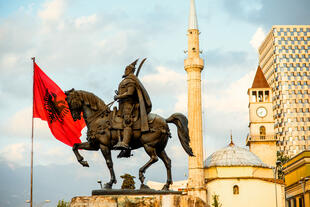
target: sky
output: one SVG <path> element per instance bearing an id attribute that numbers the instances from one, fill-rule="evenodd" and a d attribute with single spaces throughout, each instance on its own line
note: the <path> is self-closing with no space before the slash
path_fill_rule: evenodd
<path id="1" fill-rule="evenodd" d="M 137 58 L 148 58 L 141 71 L 139 77 L 150 95 L 153 105 L 153 112 L 166 118 L 176 112 L 187 114 L 187 87 L 183 61 L 186 57 L 187 43 L 187 31 L 189 8 L 189 0 L 148 0 L 117 0 L 113 1 L 99 0 L 86 1 L 82 0 L 16 0 L 8 1 L 0 0 L 0 182 L 0 207 L 22 207 L 30 197 L 30 162 L 32 91 L 32 64 L 31 57 L 36 57 L 36 61 L 43 71 L 65 91 L 73 88 L 92 92 L 108 103 L 112 101 L 125 67 Z M 245 141 L 248 131 L 248 102 L 247 89 L 251 86 L 258 63 L 257 49 L 273 25 L 309 24 L 310 16 L 310 1 L 306 0 L 291 1 L 287 0 L 196 0 L 196 5 L 200 35 L 200 48 L 205 65 L 202 75 L 204 158 L 229 144 L 231 130 L 235 144 L 245 147 Z M 68 201 L 74 196 L 91 194 L 91 190 L 99 188 L 96 180 L 109 181 L 109 175 L 104 159 L 100 152 L 80 151 L 89 163 L 91 168 L 83 168 L 76 160 L 71 148 L 53 138 L 46 123 L 36 119 L 34 126 L 34 201 L 36 206 L 42 206 L 44 200 L 51 200 L 46 206 L 55 206 L 60 199 Z M 175 127 L 170 125 L 173 136 L 167 146 L 167 154 L 172 160 L 172 173 L 174 181 L 187 179 L 187 157 L 178 140 Z M 113 152 L 114 167 L 118 181 L 116 188 L 121 186 L 121 175 L 128 173 L 138 177 L 138 169 L 148 161 L 148 157 L 143 150 L 139 148 L 130 159 L 116 159 L 117 152 Z M 165 182 L 166 177 L 164 165 L 160 160 L 146 171 L 146 180 Z M 85 141 L 86 129 L 83 129 L 81 140 Z M 135 185 L 139 189 L 139 180 Z"/>

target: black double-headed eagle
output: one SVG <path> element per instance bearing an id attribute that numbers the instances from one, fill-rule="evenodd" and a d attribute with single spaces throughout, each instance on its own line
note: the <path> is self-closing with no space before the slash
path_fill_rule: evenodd
<path id="1" fill-rule="evenodd" d="M 61 100 L 57 101 L 57 96 L 55 93 L 47 91 L 49 90 L 47 88 L 46 91 L 44 98 L 44 107 L 48 114 L 48 120 L 51 125 L 54 122 L 58 121 L 61 123 L 63 123 L 65 115 L 69 112 L 69 110 L 65 101 L 63 100 Z"/>

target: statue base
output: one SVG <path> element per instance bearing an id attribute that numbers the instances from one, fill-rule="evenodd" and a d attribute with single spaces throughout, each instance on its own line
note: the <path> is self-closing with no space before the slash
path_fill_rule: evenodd
<path id="1" fill-rule="evenodd" d="M 207 206 L 205 202 L 199 198 L 181 193 L 182 192 L 170 191 L 142 190 L 125 190 L 127 194 L 121 190 L 94 190 L 92 196 L 78 196 L 71 199 L 70 207 L 134 207 L 132 206 L 139 207 L 151 206 L 154 207 L 180 207 L 178 206 L 187 207 L 205 207 Z M 99 195 L 97 193 L 106 193 Z"/>
<path id="2" fill-rule="evenodd" d="M 162 195 L 177 194 L 181 195 L 183 193 L 179 191 L 169 191 L 150 189 L 142 189 L 138 190 L 124 189 L 101 189 L 99 190 L 94 190 L 92 191 L 92 195 L 155 195 L 153 194 Z"/>

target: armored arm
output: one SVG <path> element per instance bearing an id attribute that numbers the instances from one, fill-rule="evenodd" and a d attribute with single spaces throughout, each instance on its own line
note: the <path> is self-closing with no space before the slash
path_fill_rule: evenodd
<path id="1" fill-rule="evenodd" d="M 114 100 L 125 99 L 123 98 L 128 98 L 128 97 L 133 95 L 135 91 L 135 86 L 133 85 L 129 85 L 126 92 L 122 94 L 118 95 L 116 95 L 114 96 Z"/>

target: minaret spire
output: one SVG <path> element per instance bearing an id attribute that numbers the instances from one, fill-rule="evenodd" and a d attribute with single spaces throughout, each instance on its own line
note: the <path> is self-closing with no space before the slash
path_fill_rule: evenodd
<path id="1" fill-rule="evenodd" d="M 200 198 L 204 201 L 206 201 L 206 195 L 205 182 L 203 162 L 203 145 L 202 122 L 202 112 L 201 89 L 201 72 L 204 67 L 204 60 L 200 57 L 199 42 L 199 32 L 198 28 L 197 19 L 194 0 L 190 0 L 190 12 L 188 29 L 187 33 L 188 39 L 188 55 L 184 62 L 184 68 L 187 72 L 188 94 L 188 122 L 190 141 L 190 145 L 194 153 L 195 157 L 189 157 L 188 160 L 189 164 L 188 165 L 189 170 L 188 177 L 188 185 L 187 187 L 189 195 L 195 196 Z"/>
<path id="2" fill-rule="evenodd" d="M 195 5 L 195 0 L 190 0 L 190 8 L 189 23 L 188 27 L 189 31 L 191 29 L 198 29 L 198 24 Z"/>
<path id="3" fill-rule="evenodd" d="M 231 129 L 230 136 L 230 142 L 229 146 L 232 146 L 230 147 L 234 146 L 232 134 L 232 130 Z"/>

